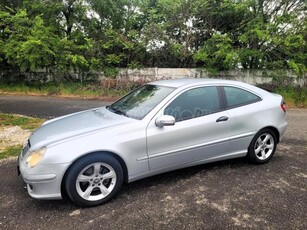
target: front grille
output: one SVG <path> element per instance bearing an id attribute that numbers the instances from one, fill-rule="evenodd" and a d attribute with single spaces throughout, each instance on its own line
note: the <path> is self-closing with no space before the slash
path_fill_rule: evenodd
<path id="1" fill-rule="evenodd" d="M 28 140 L 22 151 L 22 156 L 23 156 L 27 153 L 31 146 L 30 143 L 30 141 Z"/>

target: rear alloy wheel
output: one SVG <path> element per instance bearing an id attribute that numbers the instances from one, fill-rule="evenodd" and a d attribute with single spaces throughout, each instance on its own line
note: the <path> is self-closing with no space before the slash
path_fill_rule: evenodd
<path id="1" fill-rule="evenodd" d="M 123 171 L 121 166 L 119 162 L 114 158 L 112 156 L 100 154 L 93 154 L 79 160 L 69 169 L 65 182 L 66 190 L 70 198 L 77 204 L 81 206 L 94 206 L 102 204 L 106 202 L 114 196 L 120 188 L 122 184 L 123 180 Z"/>
<path id="2" fill-rule="evenodd" d="M 248 156 L 249 160 L 253 163 L 257 163 L 259 164 L 268 162 L 271 159 L 275 152 L 277 143 L 276 135 L 275 134 L 272 130 L 268 129 L 264 129 L 264 130 L 259 131 L 254 138 L 251 143 L 248 150 Z"/>

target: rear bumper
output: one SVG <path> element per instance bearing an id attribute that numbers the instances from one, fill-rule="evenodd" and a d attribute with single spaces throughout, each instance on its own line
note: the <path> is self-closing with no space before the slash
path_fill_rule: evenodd
<path id="1" fill-rule="evenodd" d="M 282 140 L 283 136 L 288 124 L 289 123 L 285 122 L 283 124 L 278 127 L 279 135 L 280 133 L 279 138 L 279 142 Z"/>

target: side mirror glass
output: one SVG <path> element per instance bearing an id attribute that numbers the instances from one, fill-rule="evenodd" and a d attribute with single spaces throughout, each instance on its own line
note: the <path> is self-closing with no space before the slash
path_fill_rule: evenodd
<path id="1" fill-rule="evenodd" d="M 169 126 L 173 126 L 175 123 L 175 118 L 173 116 L 167 115 L 163 115 L 159 117 L 158 117 L 155 122 L 155 123 L 158 127 Z"/>

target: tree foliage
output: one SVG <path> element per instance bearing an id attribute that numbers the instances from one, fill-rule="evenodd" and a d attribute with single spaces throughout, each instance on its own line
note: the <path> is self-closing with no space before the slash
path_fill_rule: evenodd
<path id="1" fill-rule="evenodd" d="M 135 68 L 142 67 L 201 67 L 214 70 L 227 70 L 236 68 L 251 69 L 291 69 L 298 75 L 306 74 L 307 58 L 307 20 L 306 15 L 307 5 L 305 0 L 294 0 L 290 1 L 278 0 L 100 0 L 19 0 L 12 1 L 0 0 L 0 69 L 10 69 L 28 72 L 40 70 L 66 73 L 73 71 L 84 76 L 91 72 L 101 71 L 110 76 L 116 75 L 116 68 L 121 67 Z"/>

